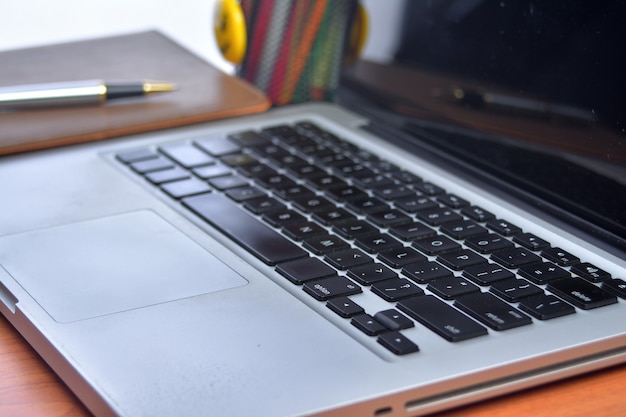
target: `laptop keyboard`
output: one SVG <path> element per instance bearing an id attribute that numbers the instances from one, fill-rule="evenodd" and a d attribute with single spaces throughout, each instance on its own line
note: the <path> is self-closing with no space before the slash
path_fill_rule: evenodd
<path id="1" fill-rule="evenodd" d="M 488 335 L 489 330 L 500 331 L 533 324 L 533 320 L 548 320 L 616 303 L 618 298 L 626 298 L 626 282 L 528 232 L 456 195 L 340 138 L 310 122 L 306 122 L 179 142 L 117 154 L 116 159 L 229 237 L 303 291 L 399 356 L 420 351 L 416 342 L 403 335 L 403 330 L 421 324 L 452 343 Z M 390 304 L 379 311 L 366 311 L 352 296 L 369 291 Z"/>

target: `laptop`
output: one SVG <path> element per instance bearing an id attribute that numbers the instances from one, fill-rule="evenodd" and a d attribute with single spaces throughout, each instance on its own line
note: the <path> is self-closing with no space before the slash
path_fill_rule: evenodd
<path id="1" fill-rule="evenodd" d="M 92 143 L 3 157 L 0 166 L 0 310 L 90 410 L 97 416 L 413 416 L 431 413 L 626 362 L 626 210 L 623 70 L 613 46 L 624 37 L 620 2 L 552 2 L 408 2 L 395 62 L 382 66 L 359 63 L 346 74 L 338 103 L 301 104 L 274 109 L 266 113 Z"/>

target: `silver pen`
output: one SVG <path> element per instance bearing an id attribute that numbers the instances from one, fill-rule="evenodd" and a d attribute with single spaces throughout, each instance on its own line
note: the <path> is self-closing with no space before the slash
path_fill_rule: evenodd
<path id="1" fill-rule="evenodd" d="M 102 104 L 108 100 L 148 95 L 154 93 L 168 92 L 175 90 L 175 85 L 165 82 L 140 82 L 118 83 L 108 83 L 98 80 L 79 81 L 44 84 L 36 84 L 4 87 L 0 87 L 0 109 L 16 109 L 46 107 L 88 105 L 95 105 Z"/>

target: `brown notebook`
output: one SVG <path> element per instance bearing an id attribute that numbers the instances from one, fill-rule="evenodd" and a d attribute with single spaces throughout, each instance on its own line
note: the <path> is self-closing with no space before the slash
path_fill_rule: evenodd
<path id="1" fill-rule="evenodd" d="M 264 111 L 270 104 L 265 95 L 247 82 L 222 72 L 158 32 L 150 31 L 139 33 L 39 47 L 0 52 L 0 86 L 98 79 L 109 81 L 131 81 L 154 80 L 171 82 L 177 84 L 177 90 L 169 93 L 111 101 L 103 105 L 29 110 L 0 113 L 0 155 L 108 138 L 123 135 Z"/>

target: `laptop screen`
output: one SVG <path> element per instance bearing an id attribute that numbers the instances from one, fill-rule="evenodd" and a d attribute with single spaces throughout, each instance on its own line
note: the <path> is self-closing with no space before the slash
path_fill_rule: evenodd
<path id="1" fill-rule="evenodd" d="M 399 46 L 392 64 L 377 69 L 358 67 L 348 72 L 348 79 L 373 88 L 396 105 L 386 106 L 408 116 L 403 124 L 404 129 L 437 147 L 539 199 L 555 210 L 574 214 L 571 220 L 597 235 L 622 247 L 626 241 L 626 74 L 621 44 L 626 37 L 626 26 L 621 22 L 626 13 L 626 5 L 620 1 L 572 0 L 543 2 L 496 0 L 407 1 Z"/>

